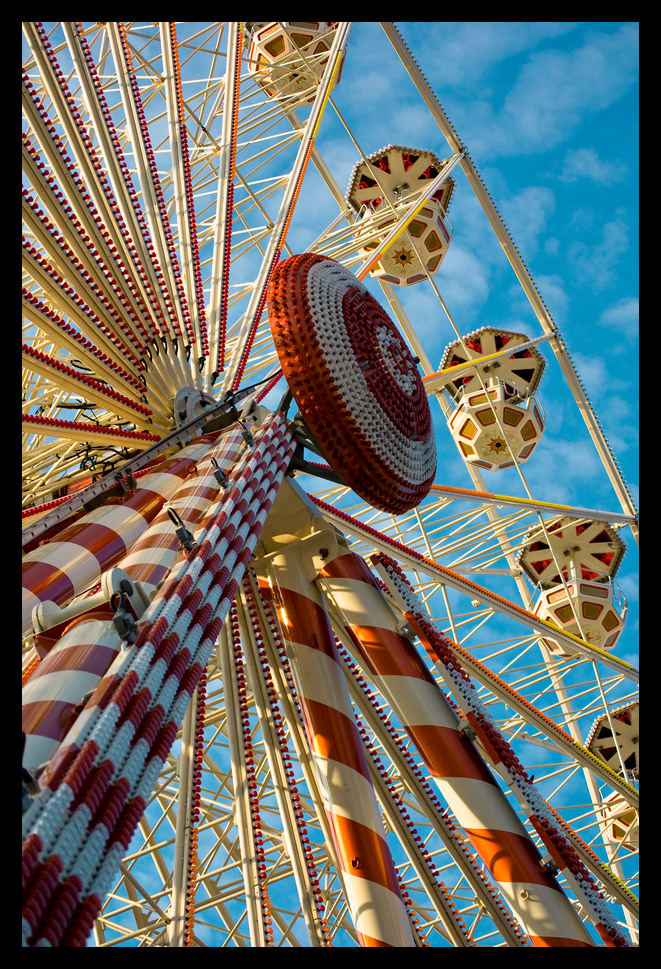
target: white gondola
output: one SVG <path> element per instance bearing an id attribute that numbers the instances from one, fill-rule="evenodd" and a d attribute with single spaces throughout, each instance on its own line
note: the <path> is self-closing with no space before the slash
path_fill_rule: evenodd
<path id="1" fill-rule="evenodd" d="M 575 521 L 561 517 L 530 534 L 528 543 L 519 555 L 519 564 L 540 589 L 535 614 L 600 649 L 612 650 L 625 624 L 627 610 L 626 601 L 614 579 L 626 547 L 613 527 L 602 522 Z M 568 656 L 567 648 L 550 639 L 544 642 L 554 655 Z"/>
<path id="2" fill-rule="evenodd" d="M 249 69 L 265 92 L 272 98 L 291 98 L 310 104 L 314 99 L 318 83 L 322 76 L 327 63 L 337 22 L 246 22 L 246 45 L 248 49 Z"/>
<path id="3" fill-rule="evenodd" d="M 420 192 L 441 173 L 446 163 L 431 152 L 398 145 L 389 145 L 366 158 L 354 167 L 347 192 L 347 200 L 359 215 L 363 224 L 357 237 L 364 242 L 361 253 L 367 257 L 378 246 Z M 408 286 L 436 274 L 447 253 L 452 237 L 452 228 L 447 218 L 447 211 L 454 188 L 453 180 L 448 177 L 408 224 L 406 229 L 383 254 L 371 273 L 372 277 L 401 286 Z"/>

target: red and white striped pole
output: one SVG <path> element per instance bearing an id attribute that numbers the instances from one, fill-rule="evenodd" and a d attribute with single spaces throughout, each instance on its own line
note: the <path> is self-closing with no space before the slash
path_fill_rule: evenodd
<path id="1" fill-rule="evenodd" d="M 122 640 L 112 623 L 113 609 L 109 602 L 93 605 L 90 599 L 90 608 L 66 623 L 59 638 L 24 685 L 22 701 L 22 730 L 26 734 L 23 764 L 30 771 L 49 761 L 79 714 L 87 718 L 106 694 L 104 687 L 97 689 L 120 650 Z M 175 509 L 184 527 L 194 531 L 221 489 L 221 483 L 213 473 L 219 469 L 226 476 L 246 446 L 240 429 L 232 428 L 213 444 L 207 443 L 207 452 L 191 475 L 184 480 L 166 508 L 162 509 L 130 552 L 118 565 L 133 583 L 140 582 L 142 598 L 146 606 L 160 584 L 182 558 L 182 548 L 169 515 L 169 508 Z M 96 702 L 79 711 L 81 700 L 96 690 Z"/>
<path id="2" fill-rule="evenodd" d="M 415 943 L 385 834 L 365 755 L 355 721 L 333 633 L 321 598 L 313 583 L 306 579 L 298 549 L 294 546 L 270 557 L 268 570 L 279 611 L 312 755 L 326 799 L 326 807 L 351 916 L 362 947 L 413 947 Z"/>
<path id="3" fill-rule="evenodd" d="M 229 493 L 198 534 L 198 545 L 159 590 L 143 620 L 143 627 L 117 667 L 118 676 L 99 714 L 71 744 L 72 751 L 47 778 L 40 778 L 42 791 L 23 817 L 24 909 L 24 945 L 31 946 L 83 946 L 149 798 L 249 562 L 270 507 L 290 463 L 295 443 L 282 415 L 275 415 L 256 433 L 254 449 L 234 475 Z"/>
<path id="4" fill-rule="evenodd" d="M 336 606 L 349 635 L 378 689 L 388 700 L 424 760 L 441 793 L 494 878 L 533 945 L 541 947 L 590 947 L 594 945 L 553 876 L 543 866 L 538 852 L 474 745 L 460 729 L 458 718 L 412 644 L 404 634 L 364 560 L 350 552 L 326 563 L 320 574 L 320 584 Z"/>
<path id="5" fill-rule="evenodd" d="M 62 605 L 93 586 L 104 571 L 123 558 L 157 515 L 165 502 L 172 497 L 185 479 L 195 468 L 217 435 L 199 437 L 140 480 L 140 486 L 132 496 L 120 504 L 104 504 L 85 515 L 59 533 L 56 539 L 29 552 L 23 559 L 23 600 L 22 627 L 24 636 L 31 630 L 33 608 L 43 602 L 50 601 Z"/>
<path id="6" fill-rule="evenodd" d="M 121 561 L 120 566 L 133 582 L 139 582 L 145 593 L 150 596 L 181 559 L 181 546 L 174 529 L 170 511 L 174 512 L 188 531 L 203 527 L 211 505 L 225 486 L 215 475 L 219 470 L 226 478 L 246 448 L 243 426 L 232 425 L 213 445 L 199 463 L 195 473 L 190 475 L 181 485 L 157 516 L 147 532 L 132 546 L 128 555 Z"/>

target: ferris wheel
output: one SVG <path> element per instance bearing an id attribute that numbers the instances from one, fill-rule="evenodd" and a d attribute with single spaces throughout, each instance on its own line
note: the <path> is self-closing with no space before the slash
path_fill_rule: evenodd
<path id="1" fill-rule="evenodd" d="M 24 946 L 169 947 L 637 947 L 638 670 L 631 658 L 629 609 L 618 583 L 637 539 L 637 509 L 566 343 L 472 158 L 396 25 L 370 24 L 399 83 L 408 85 L 426 119 L 427 143 L 401 144 L 381 118 L 381 143 L 366 142 L 342 95 L 352 66 L 351 22 L 31 22 L 23 24 L 23 942 Z M 461 196 L 475 203 L 529 309 L 527 328 L 498 322 L 464 327 L 444 291 L 444 263 L 462 229 L 448 215 Z M 558 404 L 577 415 L 608 498 L 567 502 L 556 466 L 542 494 L 529 483 Z M 502 494 L 503 471 L 516 486 Z"/>

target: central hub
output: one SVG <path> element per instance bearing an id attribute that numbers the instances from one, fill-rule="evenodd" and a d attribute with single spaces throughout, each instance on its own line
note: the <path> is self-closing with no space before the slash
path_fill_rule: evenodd
<path id="1" fill-rule="evenodd" d="M 436 470 L 436 449 L 428 400 L 415 360 L 393 321 L 360 281 L 351 272 L 333 260 L 316 254 L 292 256 L 277 266 L 268 286 L 268 315 L 281 366 L 304 421 L 331 465 L 357 494 L 377 508 L 398 514 L 416 506 L 428 493 Z"/>

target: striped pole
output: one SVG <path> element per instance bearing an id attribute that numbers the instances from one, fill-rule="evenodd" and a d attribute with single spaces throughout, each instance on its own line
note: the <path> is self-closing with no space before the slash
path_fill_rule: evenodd
<path id="1" fill-rule="evenodd" d="M 280 613 L 311 751 L 326 800 L 326 809 L 351 915 L 361 947 L 411 947 L 415 944 L 384 830 L 365 755 L 355 721 L 332 630 L 318 590 L 306 579 L 299 550 L 294 546 L 268 557 L 268 567 Z"/>
<path id="2" fill-rule="evenodd" d="M 496 881 L 533 945 L 541 947 L 590 947 L 594 945 L 553 876 L 543 867 L 542 859 L 475 747 L 461 729 L 456 715 L 408 638 L 403 633 L 363 559 L 350 552 L 327 563 L 320 574 L 320 583 L 336 605 L 348 633 L 376 685 L 395 710 L 460 825 Z"/>
<path id="3" fill-rule="evenodd" d="M 60 637 L 25 684 L 22 698 L 23 730 L 26 736 L 23 764 L 30 771 L 49 761 L 79 714 L 89 717 L 106 693 L 104 677 L 119 652 L 122 640 L 112 622 L 113 610 L 108 601 L 93 607 L 90 599 L 90 609 L 70 620 Z M 158 586 L 182 558 L 182 549 L 169 513 L 172 508 L 185 528 L 194 530 L 222 488 L 214 473 L 218 468 L 226 476 L 246 446 L 241 431 L 234 426 L 212 445 L 193 473 L 183 481 L 166 508 L 162 509 L 129 554 L 120 563 L 121 570 L 135 583 L 140 582 L 141 598 L 146 606 L 155 593 Z M 95 703 L 80 709 L 82 699 L 97 690 Z M 138 619 L 129 598 L 125 604 Z"/>
<path id="4" fill-rule="evenodd" d="M 86 623 L 81 625 L 80 635 L 86 635 L 83 626 L 88 625 L 88 635 L 91 640 L 91 655 L 96 643 L 110 637 L 114 643 L 115 655 L 99 679 L 91 696 L 72 722 L 71 717 L 64 732 L 61 725 L 57 734 L 60 744 L 55 754 L 51 754 L 50 762 L 39 782 L 44 786 L 52 785 L 60 775 L 63 767 L 80 748 L 81 740 L 91 728 L 105 708 L 115 690 L 119 688 L 125 674 L 125 658 L 119 650 L 121 644 L 115 632 L 114 640 L 105 622 L 93 628 Z M 198 531 L 198 538 L 205 534 L 212 525 L 214 517 L 228 516 L 226 530 L 230 536 L 234 536 L 239 522 L 246 509 L 244 499 L 247 488 L 255 489 L 260 477 L 255 468 L 257 461 L 267 466 L 272 454 L 265 443 L 263 454 L 259 449 L 231 476 L 229 493 L 225 495 L 220 514 L 214 505 L 202 522 Z M 186 560 L 177 554 L 171 564 L 179 563 L 179 568 L 174 570 L 153 601 L 152 606 L 137 623 L 137 630 L 144 635 L 155 622 L 154 607 L 168 602 L 168 592 L 179 587 L 177 578 L 182 571 L 187 573 Z M 161 555 L 164 546 L 157 544 L 155 550 L 154 568 L 146 573 L 140 573 L 143 578 L 154 580 L 160 573 L 163 562 Z M 229 455 L 235 454 L 237 442 L 233 433 L 225 442 L 221 441 L 214 449 L 214 453 L 221 454 L 224 447 Z M 146 566 L 143 556 L 136 552 L 136 559 L 129 561 L 133 555 L 126 557 L 129 568 Z M 168 622 L 174 622 L 177 613 L 173 611 Z M 24 761 L 27 765 L 28 745 L 26 741 L 26 752 Z M 198 592 L 197 603 L 205 599 Z M 49 725 L 51 732 L 55 730 L 51 718 Z M 154 525 L 158 533 L 159 522 L 155 520 Z M 188 586 L 192 586 L 192 578 L 189 574 Z M 254 511 L 251 507 L 252 514 L 251 523 L 254 522 Z M 145 536 L 145 543 L 149 545 L 149 536 Z M 74 652 L 73 661 L 80 661 Z M 77 630 L 72 630 L 72 636 L 76 635 Z M 197 491 L 193 482 L 192 491 Z M 68 646 L 64 641 L 62 648 Z M 32 703 L 36 702 L 33 694 Z M 33 732 L 39 727 L 35 725 Z M 182 487 L 186 488 L 187 481 Z"/>
<path id="5" fill-rule="evenodd" d="M 159 513 L 146 533 L 132 547 L 130 552 L 121 562 L 121 567 L 134 582 L 139 582 L 149 596 L 169 574 L 181 557 L 180 543 L 175 533 L 171 511 L 179 518 L 183 526 L 189 530 L 203 527 L 208 513 L 218 495 L 225 487 L 221 476 L 227 478 L 246 447 L 242 426 L 234 425 L 217 440 L 199 464 L 195 474 L 188 477 Z M 222 475 L 217 477 L 218 470 Z"/>
<path id="6" fill-rule="evenodd" d="M 23 636 L 31 631 L 33 608 L 45 601 L 66 603 L 98 582 L 101 573 L 122 559 L 159 512 L 166 500 L 172 497 L 183 481 L 194 469 L 217 435 L 200 437 L 160 465 L 157 469 L 141 478 L 140 486 L 133 495 L 121 504 L 105 504 L 93 510 L 59 533 L 57 539 L 28 553 L 23 559 L 23 601 L 22 622 Z"/>
<path id="7" fill-rule="evenodd" d="M 617 918 L 598 883 L 606 886 L 613 883 L 606 870 L 580 838 L 545 800 L 519 761 L 510 745 L 479 696 L 462 664 L 459 648 L 445 637 L 430 619 L 427 611 L 398 564 L 386 555 L 379 554 L 372 557 L 375 568 L 448 686 L 454 701 L 474 733 L 476 740 L 484 750 L 491 768 L 509 787 L 548 851 L 547 867 L 554 867 L 570 885 L 583 910 L 582 914 L 590 920 L 608 947 L 629 947 L 630 942 L 622 932 Z"/>
<path id="8" fill-rule="evenodd" d="M 290 463 L 295 443 L 282 415 L 274 415 L 256 432 L 254 449 L 233 476 L 232 489 L 198 535 L 198 546 L 158 591 L 135 642 L 115 661 L 117 678 L 102 710 L 75 739 L 71 754 L 48 779 L 39 779 L 43 790 L 23 817 L 24 944 L 31 947 L 83 946 L 157 780 L 252 555 L 266 517 Z"/>

